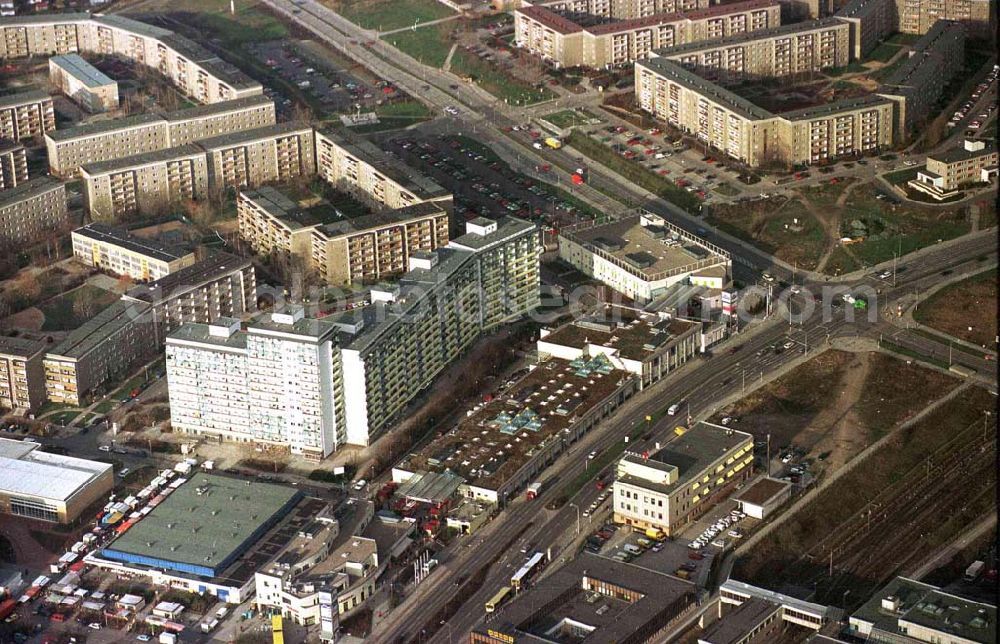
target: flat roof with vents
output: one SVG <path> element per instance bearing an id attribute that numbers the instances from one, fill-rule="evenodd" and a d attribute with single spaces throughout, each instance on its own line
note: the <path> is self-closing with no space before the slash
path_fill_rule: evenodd
<path id="1" fill-rule="evenodd" d="M 555 358 L 543 362 L 488 403 L 479 406 L 447 433 L 407 456 L 401 467 L 410 472 L 450 473 L 459 476 L 471 485 L 497 490 L 541 449 L 552 441 L 560 441 L 562 432 L 618 390 L 632 376 L 613 367 L 609 359 L 602 354 L 572 361 Z"/>
<path id="2" fill-rule="evenodd" d="M 194 474 L 151 512 L 103 550 L 102 555 L 107 559 L 212 578 L 216 577 L 246 551 L 286 514 L 300 499 L 301 491 L 281 485 L 232 478 L 199 472 Z"/>

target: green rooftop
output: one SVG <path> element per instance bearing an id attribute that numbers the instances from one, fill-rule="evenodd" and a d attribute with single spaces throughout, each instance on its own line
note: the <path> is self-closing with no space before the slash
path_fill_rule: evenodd
<path id="1" fill-rule="evenodd" d="M 208 576 L 217 576 L 288 512 L 302 495 L 298 490 L 285 486 L 196 472 L 151 512 L 104 550 L 104 556 L 110 559 Z"/>

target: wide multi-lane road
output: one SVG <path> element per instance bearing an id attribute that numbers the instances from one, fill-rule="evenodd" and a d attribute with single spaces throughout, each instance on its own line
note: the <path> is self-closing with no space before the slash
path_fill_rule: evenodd
<path id="1" fill-rule="evenodd" d="M 575 506 L 586 508 L 597 491 L 588 485 L 555 513 L 541 508 L 560 493 L 561 486 L 586 467 L 590 450 L 603 451 L 621 443 L 624 437 L 649 414 L 658 413 L 673 402 L 685 401 L 680 413 L 702 418 L 712 412 L 723 399 L 740 392 L 744 384 L 781 369 L 801 356 L 807 344 L 810 352 L 837 337 L 861 335 L 871 338 L 895 329 L 883 316 L 872 319 L 860 311 L 851 322 L 845 308 L 834 306 L 828 318 L 819 309 L 800 324 L 789 325 L 779 314 L 747 335 L 730 341 L 731 347 L 710 360 L 690 362 L 672 376 L 636 395 L 596 430 L 559 458 L 542 479 L 561 483 L 545 487 L 540 498 L 532 503 L 514 503 L 478 534 L 461 542 L 451 558 L 433 576 L 418 587 L 371 635 L 379 641 L 420 641 L 426 638 L 420 629 L 435 627 L 426 621 L 453 599 L 460 588 L 448 581 L 471 575 L 499 558 L 480 590 L 463 599 L 463 605 L 455 615 L 432 636 L 431 642 L 459 641 L 481 619 L 483 604 L 510 573 L 511 564 L 520 562 L 520 551 L 502 552 L 513 533 L 537 550 L 544 550 L 577 519 Z M 898 275 L 895 286 L 887 282 L 876 287 L 868 277 L 849 286 L 856 289 L 869 285 L 882 290 L 880 296 L 891 308 L 896 299 L 918 289 L 925 289 L 954 275 L 997 261 L 993 238 L 983 234 L 952 245 L 947 252 L 930 253 Z M 792 341 L 796 347 L 758 359 L 756 353 L 767 346 Z M 979 375 L 995 380 L 995 363 L 980 363 Z M 805 290 L 820 294 L 823 284 L 806 284 Z M 632 449 L 644 449 L 641 442 L 634 444 Z"/>

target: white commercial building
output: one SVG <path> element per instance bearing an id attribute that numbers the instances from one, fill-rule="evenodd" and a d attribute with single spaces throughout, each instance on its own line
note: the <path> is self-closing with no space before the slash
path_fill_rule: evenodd
<path id="1" fill-rule="evenodd" d="M 728 252 L 671 224 L 661 217 L 640 209 L 637 214 L 605 224 L 586 223 L 561 229 L 559 237 L 559 255 L 564 261 L 629 298 L 643 303 L 650 302 L 674 285 L 683 284 L 720 290 L 729 282 L 731 260 Z"/>
<path id="2" fill-rule="evenodd" d="M 70 523 L 93 503 L 111 491 L 114 482 L 112 465 L 99 462 L 38 451 L 40 444 L 0 438 L 0 512 L 28 518 L 60 523 Z"/>
<path id="3" fill-rule="evenodd" d="M 241 332 L 239 320 L 223 318 L 212 324 L 185 324 L 167 337 L 166 358 L 173 427 L 180 431 L 218 436 L 224 439 L 287 446 L 292 452 L 318 461 L 335 451 L 344 441 L 342 395 L 339 371 L 339 352 L 333 343 L 335 327 L 331 324 L 303 317 L 301 308 L 290 312 L 272 314 L 270 320 L 257 322 Z"/>

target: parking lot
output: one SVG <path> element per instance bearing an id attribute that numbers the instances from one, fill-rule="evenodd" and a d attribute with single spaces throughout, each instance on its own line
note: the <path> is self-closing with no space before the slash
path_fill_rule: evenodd
<path id="1" fill-rule="evenodd" d="M 959 109 L 954 112 L 948 123 L 949 127 L 957 131 L 964 127 L 967 135 L 975 135 L 977 131 L 984 128 L 996 109 L 996 83 L 1000 66 L 994 65 L 992 69 L 983 80 L 979 83 Z"/>
<path id="2" fill-rule="evenodd" d="M 394 97 L 398 91 L 384 83 L 377 87 L 364 81 L 320 56 L 305 43 L 281 40 L 252 44 L 248 48 L 262 63 L 296 86 L 304 93 L 312 97 L 323 109 L 339 112 L 352 112 L 358 108 L 369 111 L 386 99 Z M 287 109 L 293 102 L 288 98 L 281 98 L 277 101 Z"/>
<path id="3" fill-rule="evenodd" d="M 489 150 L 464 137 L 445 135 L 416 137 L 408 135 L 395 138 L 383 143 L 384 148 L 453 192 L 456 198 L 456 216 L 467 221 L 479 215 L 494 218 L 504 215 L 513 215 L 534 221 L 545 227 L 558 227 L 591 218 L 547 185 L 515 172 Z"/>

